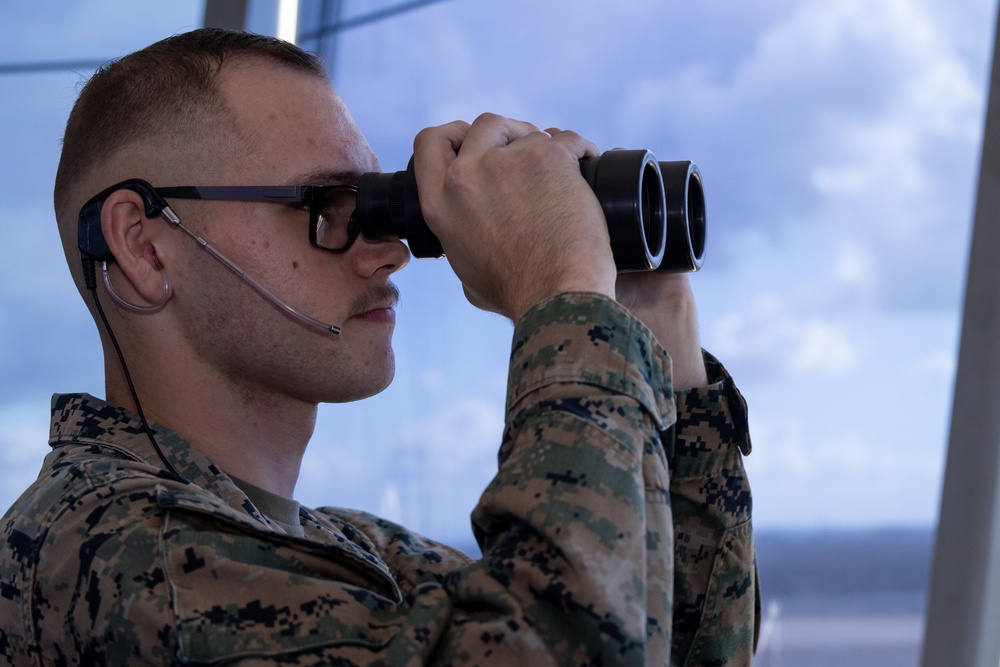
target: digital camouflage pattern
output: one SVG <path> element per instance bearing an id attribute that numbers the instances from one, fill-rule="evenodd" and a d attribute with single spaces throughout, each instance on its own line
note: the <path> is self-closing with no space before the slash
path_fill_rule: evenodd
<path id="1" fill-rule="evenodd" d="M 225 473 L 170 431 L 154 427 L 156 440 L 180 476 L 164 471 L 135 415 L 84 394 L 54 397 L 51 451 L 37 480 L 3 518 L 0 539 L 0 664 L 83 664 L 506 665 L 750 665 L 759 607 L 750 519 L 750 496 L 740 454 L 749 452 L 745 404 L 721 366 L 707 355 L 712 386 L 673 395 L 669 359 L 647 329 L 612 300 L 570 293 L 536 305 L 514 328 L 506 420 L 497 473 L 473 513 L 473 526 L 484 556 L 478 561 L 366 513 L 332 508 L 300 509 L 304 537 L 291 536 L 259 511 Z"/>

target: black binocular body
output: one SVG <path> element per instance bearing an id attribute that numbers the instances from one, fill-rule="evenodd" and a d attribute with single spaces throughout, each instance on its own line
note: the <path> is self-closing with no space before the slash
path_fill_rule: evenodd
<path id="1" fill-rule="evenodd" d="M 701 175 L 696 165 L 689 161 L 660 162 L 647 150 L 612 150 L 595 157 L 580 159 L 581 172 L 597 197 L 605 215 L 616 266 L 620 272 L 633 271 L 692 272 L 700 269 L 704 260 L 706 229 L 705 201 Z M 405 239 L 413 256 L 420 258 L 435 258 L 443 256 L 442 244 L 427 226 L 421 213 L 412 159 L 405 171 L 363 174 L 358 183 L 355 219 L 365 237 L 377 238 L 389 235 Z"/>

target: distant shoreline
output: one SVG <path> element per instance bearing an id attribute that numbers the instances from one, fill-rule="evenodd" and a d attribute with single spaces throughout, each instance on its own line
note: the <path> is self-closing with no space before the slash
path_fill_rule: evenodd
<path id="1" fill-rule="evenodd" d="M 801 600 L 827 598 L 832 603 L 852 599 L 864 604 L 864 598 L 879 598 L 887 605 L 902 605 L 910 609 L 917 605 L 922 609 L 929 581 L 933 550 L 934 528 L 891 528 L 872 529 L 805 531 L 779 530 L 758 531 L 755 537 L 763 598 L 796 599 Z"/>

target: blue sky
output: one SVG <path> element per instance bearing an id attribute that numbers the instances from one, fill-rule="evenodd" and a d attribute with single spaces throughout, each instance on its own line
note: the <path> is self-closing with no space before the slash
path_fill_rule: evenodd
<path id="1" fill-rule="evenodd" d="M 337 85 L 387 170 L 403 169 L 420 128 L 489 111 L 577 130 L 603 147 L 649 148 L 661 159 L 694 159 L 705 177 L 710 245 L 704 270 L 693 278 L 700 305 L 703 343 L 727 363 L 749 402 L 755 450 L 747 463 L 755 496 L 755 521 L 763 529 L 932 524 L 936 516 L 951 399 L 960 309 L 996 7 L 994 0 L 774 0 L 770 3 L 643 1 L 450 0 L 341 35 L 333 70 Z M 501 425 L 510 323 L 469 307 L 445 261 L 413 261 L 397 280 L 403 293 L 396 334 L 398 379 L 384 394 L 357 405 L 324 407 L 296 493 L 303 503 L 349 505 L 382 512 L 442 539 L 467 540 L 469 512 L 492 473 Z M 50 198 L 61 132 L 82 75 L 63 73 L 0 75 L 0 211 L 13 251 L 0 266 L 0 503 L 7 506 L 36 473 L 47 447 L 48 403 L 53 391 L 103 392 L 98 335 L 69 280 L 55 232 Z M 0 6 L 0 63 L 114 57 L 201 23 L 201 1 L 32 0 Z M 348 16 L 394 3 L 347 1 Z M 258 30 L 269 31 L 267 2 L 255 1 Z"/>

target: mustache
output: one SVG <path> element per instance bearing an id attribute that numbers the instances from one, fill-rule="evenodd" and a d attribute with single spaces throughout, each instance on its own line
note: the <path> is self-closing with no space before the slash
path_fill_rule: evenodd
<path id="1" fill-rule="evenodd" d="M 400 293 L 395 284 L 390 281 L 373 289 L 357 298 L 351 305 L 350 312 L 352 316 L 366 312 L 376 307 L 380 307 L 388 303 L 395 305 L 399 300 Z"/>

